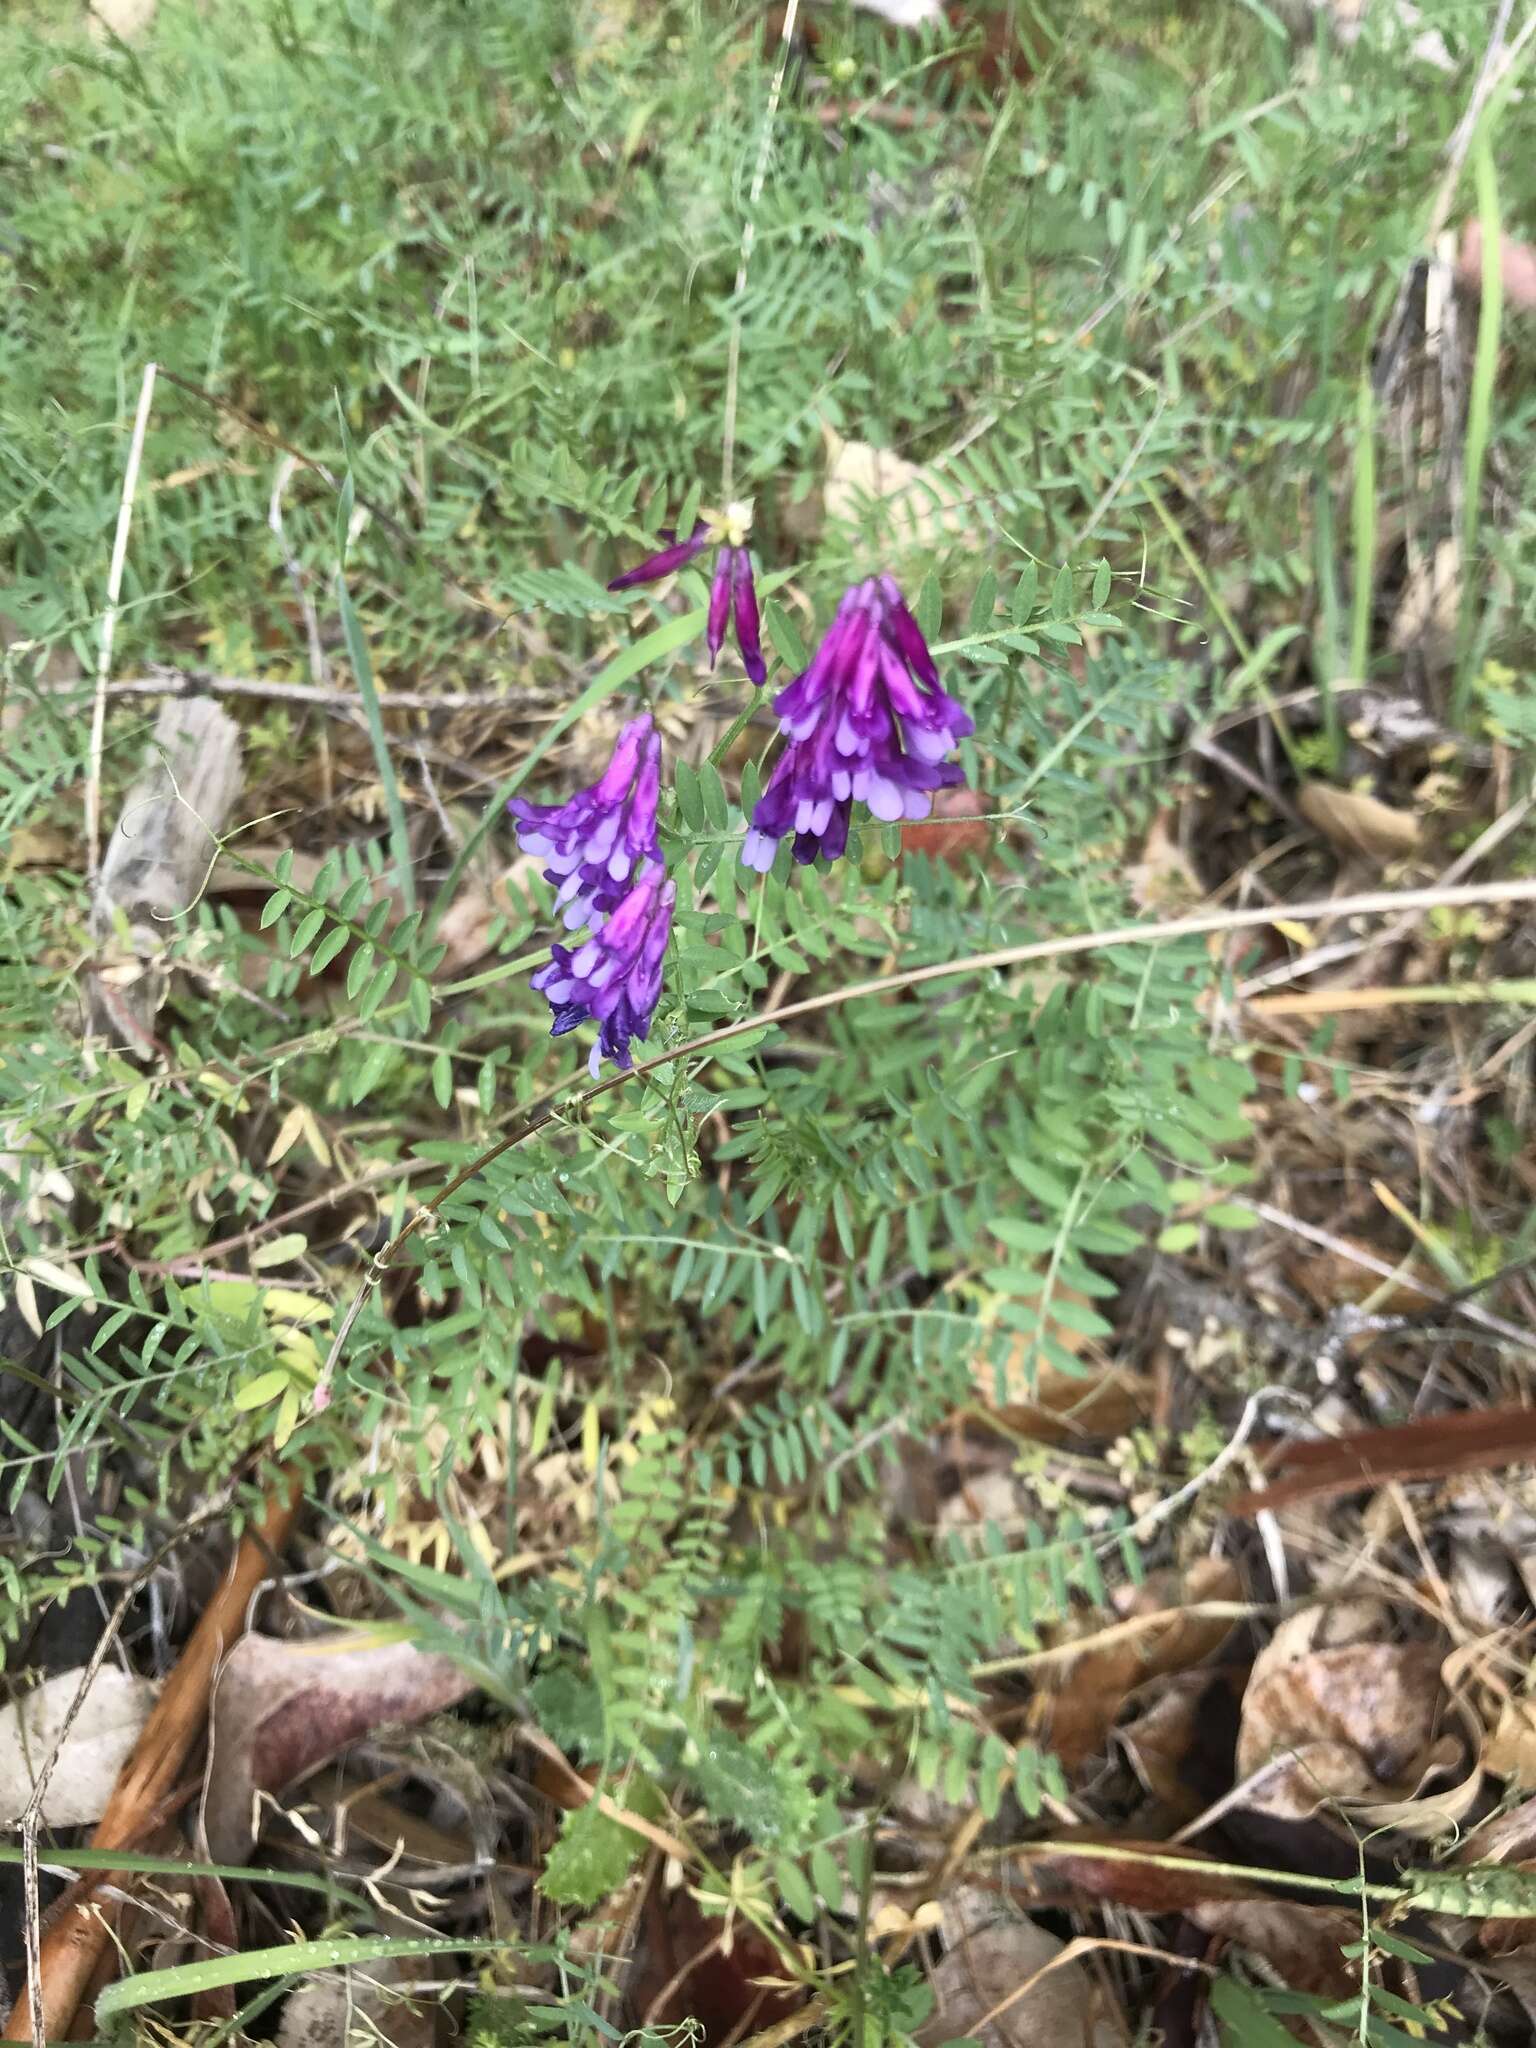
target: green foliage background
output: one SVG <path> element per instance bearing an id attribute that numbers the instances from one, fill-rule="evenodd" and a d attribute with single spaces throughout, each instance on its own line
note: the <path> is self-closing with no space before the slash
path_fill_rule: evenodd
<path id="1" fill-rule="evenodd" d="M 809 604 L 770 619 L 782 665 L 855 573 L 894 559 L 979 730 L 966 767 L 998 816 L 997 858 L 954 869 L 908 858 L 876 831 L 833 873 L 745 877 L 732 843 L 760 767 L 733 786 L 696 749 L 666 818 L 679 921 L 654 1048 L 762 1009 L 781 974 L 810 989 L 1126 920 L 1126 848 L 1165 797 L 1183 716 L 1247 700 L 1253 639 L 1313 618 L 1326 682 L 1355 567 L 1342 544 L 1361 375 L 1406 268 L 1487 21 L 1482 7 L 1427 6 L 1460 70 L 1415 65 L 1383 9 L 1354 48 L 1297 50 L 1265 7 L 1020 9 L 1036 76 L 1000 100 L 938 66 L 947 49 L 829 10 L 818 59 L 855 115 L 829 125 L 790 80 L 744 294 L 733 286 L 769 77 L 747 14 L 710 4 L 635 5 L 616 34 L 567 0 L 164 0 L 145 43 L 92 40 L 63 8 L 11 9 L 0 29 L 0 127 L 9 204 L 0 231 L 0 527 L 12 652 L 0 832 L 74 824 L 85 749 L 84 696 L 33 692 L 43 652 L 90 666 L 140 366 L 163 365 L 129 555 L 117 673 L 158 661 L 282 681 L 310 674 L 269 505 L 277 454 L 232 409 L 351 483 L 346 586 L 380 688 L 489 691 L 549 742 L 527 787 L 562 787 L 566 728 L 641 691 L 712 742 L 745 698 L 738 678 L 702 670 L 699 612 L 608 598 L 601 581 L 718 477 L 729 330 L 742 322 L 739 488 L 756 496 L 758 552 Z M 1200 1011 L 1211 973 L 1199 944 L 1103 953 L 1062 973 L 973 975 L 667 1069 L 500 1160 L 417 1243 L 420 1315 L 360 1317 L 329 1410 L 310 1412 L 317 1324 L 261 1296 L 273 1284 L 337 1314 L 360 1265 L 303 1232 L 246 1284 L 197 1278 L 198 1252 L 342 1177 L 374 1185 L 393 1224 L 576 1065 L 525 982 L 548 930 L 539 905 L 502 923 L 489 969 L 445 985 L 435 932 L 447 855 L 417 879 L 425 912 L 401 926 L 376 910 L 390 851 L 373 827 L 292 819 L 279 828 L 328 861 L 312 883 L 279 868 L 260 932 L 205 902 L 185 918 L 160 1064 L 80 1047 L 70 992 L 86 951 L 79 875 L 17 868 L 0 899 L 0 1119 L 24 1199 L 4 1247 L 10 1289 L 39 1257 L 70 1281 L 56 1307 L 60 1445 L 131 1472 L 118 1508 L 45 1564 L 19 1534 L 4 1558 L 11 1629 L 55 1591 L 118 1567 L 211 1490 L 258 1487 L 274 1426 L 335 1477 L 335 1501 L 425 1641 L 451 1643 L 573 1752 L 669 1792 L 751 1843 L 766 1884 L 807 1910 L 858 1875 L 838 1795 L 856 1758 L 1036 1810 L 1051 1767 L 976 1730 L 977 1666 L 1143 1557 L 1097 1509 L 969 1551 L 920 1532 L 891 1552 L 883 1448 L 933 1426 L 1016 1351 L 1072 1372 L 1062 1333 L 1105 1337 L 1124 1262 L 1241 1181 L 1249 1065 Z M 412 1489 L 441 1502 L 476 1442 L 512 1433 L 507 1529 L 542 1454 L 585 1455 L 600 1505 L 554 1574 L 503 1583 L 483 1569 L 403 1570 L 376 1541 Z M 811 521 L 828 430 L 940 466 L 970 532 L 936 546 L 864 519 Z M 286 486 L 285 533 L 329 626 L 336 614 L 337 496 L 305 467 Z M 628 1857 L 591 1816 L 571 1821 L 551 1895 L 596 1898 Z M 1468 593 L 1489 644 L 1519 621 L 1492 526 Z M 260 1164 L 295 1107 L 322 1121 L 334 1160 Z M 53 1447 L 16 1439 L 0 1459 L 13 1509 L 55 1466 Z M 249 746 L 264 773 L 296 744 L 298 713 L 252 712 Z M 127 786 L 147 722 L 132 702 L 111 719 L 108 782 Z M 510 851 L 497 794 L 471 784 L 453 810 Z M 1506 218 L 1536 206 L 1536 160 L 1501 163 Z M 1415 486 L 1387 445 L 1374 467 L 1379 520 Z M 1531 435 L 1518 402 L 1497 426 L 1509 472 Z M 806 1644 L 795 1674 L 772 1672 L 789 1616 Z M 319 1017 L 302 1009 L 320 967 L 342 976 Z"/>

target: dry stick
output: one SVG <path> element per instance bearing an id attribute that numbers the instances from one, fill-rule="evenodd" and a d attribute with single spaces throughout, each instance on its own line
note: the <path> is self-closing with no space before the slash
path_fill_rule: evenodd
<path id="1" fill-rule="evenodd" d="M 136 1842 L 160 1805 L 176 1785 L 194 1743 L 205 1727 L 212 1676 L 225 1651 L 244 1630 L 249 1603 L 290 1533 L 301 1496 L 301 1482 L 295 1478 L 270 1504 L 260 1528 L 243 1536 L 229 1574 L 205 1610 L 145 1724 L 90 1841 L 94 1849 L 126 1849 Z M 108 1872 L 94 1873 L 71 1895 L 40 1941 L 37 1908 L 37 1835 L 42 1800 L 61 1746 L 57 1743 L 40 1774 L 24 1819 L 27 1979 L 6 2026 L 4 2040 L 31 2040 L 35 2048 L 65 2037 L 108 1941 L 111 1925 L 98 1894 L 105 1885 L 131 1882 Z M 113 1630 L 100 1643 L 66 1722 L 66 1731 L 107 1651 Z"/>
<path id="2" fill-rule="evenodd" d="M 1417 913 L 1434 909 L 1536 901 L 1536 879 L 1403 891 L 1384 890 L 1273 907 L 1250 907 L 1036 941 L 904 971 L 836 989 L 739 1020 L 657 1054 L 629 1069 L 613 1073 L 573 1096 L 568 1107 L 576 1111 L 632 1079 L 754 1033 L 848 1003 L 954 977 L 1128 945 L 1150 945 L 1271 925 L 1325 922 L 1337 917 Z M 407 1242 L 440 1212 L 442 1204 L 501 1157 L 544 1129 L 561 1111 L 569 1084 L 559 1084 L 533 1101 L 513 1129 L 479 1155 L 420 1206 L 378 1254 L 338 1326 L 316 1392 L 317 1407 L 328 1404 L 334 1372 L 348 1338 L 371 1293 Z"/>
<path id="3" fill-rule="evenodd" d="M 133 508 L 158 366 L 151 361 L 145 365 L 123 484 L 109 572 L 106 607 L 101 627 L 89 744 L 89 757 L 84 806 L 89 880 L 94 884 L 99 868 L 100 840 L 100 794 L 107 687 Z"/>
<path id="4" fill-rule="evenodd" d="M 297 703 L 360 718 L 363 702 L 356 692 L 342 688 L 271 678 L 233 677 L 152 664 L 150 674 L 109 685 L 108 696 L 183 695 L 199 691 Z M 549 717 L 554 699 L 553 692 L 517 691 L 450 692 L 380 691 L 377 698 L 382 709 L 436 711 L 487 710 L 527 717 Z"/>

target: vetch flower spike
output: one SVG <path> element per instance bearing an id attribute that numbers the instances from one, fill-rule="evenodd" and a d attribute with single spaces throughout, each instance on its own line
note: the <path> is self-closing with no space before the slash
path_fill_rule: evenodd
<path id="1" fill-rule="evenodd" d="M 687 541 L 678 542 L 672 529 L 660 530 L 669 545 L 609 582 L 608 590 L 617 592 L 660 579 L 676 571 L 713 544 L 717 549 L 710 591 L 706 628 L 706 643 L 713 669 L 725 638 L 728 620 L 733 624 L 746 673 L 753 684 L 761 686 L 767 675 L 761 646 L 759 613 L 750 551 L 745 542 L 751 528 L 751 505 L 733 502 L 723 514 L 711 514 L 698 521 Z"/>
<path id="2" fill-rule="evenodd" d="M 590 1054 L 589 1071 L 595 1080 L 604 1056 L 624 1071 L 632 1068 L 631 1040 L 646 1039 L 661 989 L 663 959 L 669 940 L 676 889 L 658 860 L 646 865 L 619 904 L 577 949 L 553 943 L 551 962 L 532 977 L 531 985 L 545 996 L 554 1014 L 552 1036 L 561 1036 L 589 1018 L 599 1025 L 599 1037 Z"/>
<path id="3" fill-rule="evenodd" d="M 766 873 L 783 838 L 792 834 L 797 862 L 834 861 L 845 851 L 853 802 L 860 801 L 881 821 L 924 819 L 931 811 L 933 790 L 963 782 L 961 767 L 943 758 L 975 730 L 970 716 L 943 688 L 931 653 L 893 578 L 886 574 L 849 588 L 807 669 L 774 700 L 786 744 L 752 816 L 742 853 L 743 864 Z"/>
<path id="4" fill-rule="evenodd" d="M 545 879 L 557 888 L 556 905 L 568 930 L 574 930 L 616 910 L 645 862 L 661 863 L 657 824 L 661 742 L 648 712 L 630 721 L 621 731 L 608 766 L 595 784 L 559 805 L 545 805 L 514 797 L 508 803 L 523 851 L 546 860 Z"/>

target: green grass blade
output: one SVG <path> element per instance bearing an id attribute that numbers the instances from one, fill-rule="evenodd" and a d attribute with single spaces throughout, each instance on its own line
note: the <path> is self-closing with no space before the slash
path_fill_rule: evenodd
<path id="1" fill-rule="evenodd" d="M 1501 211 L 1496 168 L 1486 127 L 1473 146 L 1472 165 L 1482 239 L 1481 295 L 1474 363 L 1469 396 L 1463 484 L 1461 648 L 1452 714 L 1458 724 L 1464 716 L 1471 687 L 1475 642 L 1474 607 L 1471 598 L 1478 533 L 1482 479 L 1491 432 L 1492 402 L 1499 354 L 1503 295 Z"/>
<path id="2" fill-rule="evenodd" d="M 368 730 L 384 794 L 390 830 L 391 847 L 403 903 L 407 914 L 415 908 L 415 889 L 405 811 L 399 783 L 384 727 L 365 637 L 346 586 L 344 571 L 337 567 L 337 598 L 347 651 L 361 693 Z"/>
<path id="3" fill-rule="evenodd" d="M 232 1985 L 303 1974 L 321 1969 L 388 1959 L 463 1954 L 466 1944 L 462 1939 L 435 1937 L 401 1938 L 381 1937 L 340 1937 L 297 1942 L 142 1973 L 106 1986 L 96 2000 L 96 2020 L 101 2025 L 123 2012 L 166 1999 L 187 1996 Z M 485 1943 L 477 1939 L 473 1944 L 476 1951 L 514 1946 L 508 1943 Z"/>
<path id="4" fill-rule="evenodd" d="M 1357 431 L 1351 515 L 1353 566 L 1350 653 L 1350 676 L 1363 683 L 1369 660 L 1377 532 L 1375 437 L 1375 400 L 1368 369 L 1361 372 L 1357 394 Z M 1323 694 L 1331 761 L 1336 769 L 1341 756 L 1341 740 L 1334 694 L 1331 688 Z"/>

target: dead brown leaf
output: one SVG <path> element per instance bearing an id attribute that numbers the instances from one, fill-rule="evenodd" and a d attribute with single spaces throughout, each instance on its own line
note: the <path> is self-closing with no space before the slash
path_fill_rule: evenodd
<path id="1" fill-rule="evenodd" d="M 1485 1739 L 1482 1760 L 1486 1769 L 1506 1782 L 1525 1790 L 1536 1789 L 1536 1699 L 1507 1699 L 1501 1708 L 1497 1722 Z"/>
<path id="2" fill-rule="evenodd" d="M 670 2030 L 692 2023 L 699 2031 L 700 2048 L 707 2048 L 769 2028 L 805 2004 L 805 1988 L 789 1980 L 785 1962 L 767 1939 L 744 1921 L 706 1915 L 687 1886 L 664 1887 L 659 1881 L 651 1886 L 642 1911 L 627 1990 L 634 2024 Z"/>
<path id="3" fill-rule="evenodd" d="M 936 2002 L 934 2013 L 914 2037 L 920 2048 L 938 2048 L 947 2041 L 970 2037 L 986 2048 L 1030 2048 L 1037 2043 L 1071 2043 L 1073 2048 L 1120 2048 L 1120 2029 L 1102 2008 L 1091 1975 L 1078 1959 L 1059 1961 L 1066 1944 L 1024 1916 L 1008 1915 L 969 1934 L 941 1958 L 930 1979 Z"/>
<path id="4" fill-rule="evenodd" d="M 1360 1917 L 1347 1908 L 1302 1905 L 1281 1899 L 1203 1901 L 1186 1908 L 1186 1916 L 1203 1931 L 1218 1935 L 1268 1962 L 1289 1989 L 1336 1998 L 1347 1997 L 1356 1985 L 1355 1974 L 1340 1952 L 1345 1945 L 1360 1939 Z"/>
<path id="5" fill-rule="evenodd" d="M 1390 632 L 1390 646 L 1398 653 L 1419 652 L 1437 672 L 1454 658 L 1455 633 L 1460 610 L 1462 584 L 1459 541 L 1454 536 L 1441 539 L 1431 554 L 1413 563 L 1395 611 Z"/>
<path id="6" fill-rule="evenodd" d="M 822 495 L 826 516 L 859 525 L 872 520 L 878 532 L 902 546 L 931 547 L 947 541 L 968 540 L 980 545 L 984 536 L 973 514 L 959 505 L 960 493 L 938 473 L 866 442 L 846 441 L 830 427 L 822 429 L 829 463 Z"/>
<path id="7" fill-rule="evenodd" d="M 1266 1895 L 1252 1883 L 1218 1873 L 1200 1853 L 1161 1842 L 1105 1835 L 1097 1840 L 1086 1836 L 1079 1847 L 1053 1847 L 1043 1853 L 1026 1850 L 1031 1875 L 1044 1893 L 1053 1899 L 1063 1888 L 1150 1915 L 1189 1911 L 1197 1903 L 1225 1900 L 1262 1900 Z"/>
<path id="8" fill-rule="evenodd" d="M 1034 1340 L 1019 1339 L 1003 1364 L 1003 1401 L 998 1400 L 998 1372 L 994 1361 L 979 1358 L 973 1366 L 973 1380 L 980 1405 L 1011 1431 L 1032 1441 L 1055 1444 L 1075 1439 L 1118 1437 L 1150 1415 L 1154 1389 L 1150 1377 L 1111 1366 L 1087 1366 L 1079 1376 L 1047 1364 L 1028 1370 Z M 1080 1351 L 1089 1340 L 1059 1324 L 1048 1323 L 1049 1333 L 1070 1350 Z"/>
<path id="9" fill-rule="evenodd" d="M 1203 1781 L 1206 1773 L 1197 1768 L 1211 1742 L 1212 1722 L 1217 1712 L 1235 1722 L 1235 1707 L 1248 1673 L 1243 1666 L 1235 1665 L 1170 1673 L 1136 1689 L 1124 1703 L 1134 1716 L 1113 1730 L 1113 1740 L 1125 1753 L 1143 1786 L 1165 1809 L 1174 1824 L 1194 1818 L 1208 1802 Z"/>
<path id="10" fill-rule="evenodd" d="M 1139 910 L 1169 916 L 1189 909 L 1204 899 L 1205 891 L 1181 844 L 1178 811 L 1160 811 L 1151 822 L 1140 858 L 1127 869 L 1126 880 L 1133 901 Z"/>
<path id="11" fill-rule="evenodd" d="M 1381 864 L 1413 853 L 1420 844 L 1421 829 L 1419 819 L 1361 791 L 1342 790 L 1316 782 L 1304 784 L 1297 793 L 1297 808 L 1308 823 L 1341 848 Z"/>
<path id="12" fill-rule="evenodd" d="M 1500 239 L 1501 269 L 1505 304 L 1512 309 L 1524 312 L 1536 311 L 1536 245 L 1502 233 Z M 1479 293 L 1482 287 L 1483 235 L 1481 224 L 1476 218 L 1470 218 L 1463 228 L 1457 263 L 1457 277 L 1462 284 Z"/>
<path id="13" fill-rule="evenodd" d="M 280 1794 L 357 1739 L 386 1725 L 413 1722 L 454 1703 L 472 1689 L 472 1681 L 447 1656 L 423 1654 L 408 1643 L 338 1633 L 302 1643 L 247 1634 L 230 1653 L 218 1678 L 212 1709 L 204 1813 L 208 1851 L 215 1862 L 242 1863 L 254 1843 L 257 1827 L 254 1807 L 257 1794 Z"/>
<path id="14" fill-rule="evenodd" d="M 438 925 L 437 938 L 446 950 L 437 972 L 444 979 L 451 979 L 478 963 L 490 950 L 492 932 L 498 920 L 504 922 L 525 909 L 529 889 L 542 864 L 537 858 L 523 856 L 493 878 L 475 874 L 467 879 Z"/>
<path id="15" fill-rule="evenodd" d="M 902 855 L 921 853 L 953 867 L 964 868 L 971 857 L 984 858 L 994 844 L 995 826 L 980 821 L 992 812 L 995 804 L 985 793 L 964 787 L 938 790 L 934 795 L 932 812 L 928 820 L 904 823 L 900 829 Z"/>
<path id="16" fill-rule="evenodd" d="M 157 10 L 158 0 L 89 0 L 88 17 L 92 33 L 97 41 L 107 41 L 114 38 L 130 41 L 146 33 L 152 24 Z"/>
<path id="17" fill-rule="evenodd" d="M 342 1970 L 330 1971 L 302 1980 L 286 1999 L 277 2033 L 278 2048 L 348 2048 L 351 2043 L 368 2042 L 388 2048 L 432 2048 L 446 2021 L 445 2008 L 434 1995 L 412 1995 L 412 1988 L 432 1976 L 436 1958 L 387 1958 Z"/>
<path id="18" fill-rule="evenodd" d="M 1256 1661 L 1244 1698 L 1237 1750 L 1237 1776 L 1247 1784 L 1244 1804 L 1286 1819 L 1306 1819 L 1332 1800 L 1376 1810 L 1391 1807 L 1391 1824 L 1403 1825 L 1402 1807 L 1417 1799 L 1429 1779 L 1461 1761 L 1463 1748 L 1455 1737 L 1437 1735 L 1444 1705 L 1437 1652 L 1425 1645 L 1366 1642 L 1296 1653 L 1285 1642 L 1269 1645 Z"/>
<path id="19" fill-rule="evenodd" d="M 1322 1499 L 1400 1481 L 1506 1466 L 1529 1459 L 1536 1450 L 1536 1410 L 1508 1402 L 1491 1408 L 1417 1417 L 1405 1424 L 1354 1432 L 1344 1437 L 1287 1442 L 1263 1452 L 1267 1485 L 1235 1496 L 1227 1502 L 1227 1512 L 1244 1515 L 1306 1499 Z"/>
<path id="20" fill-rule="evenodd" d="M 1041 1688 L 1031 1702 L 1028 1724 L 1031 1735 L 1054 1750 L 1066 1770 L 1072 1771 L 1103 1751 L 1110 1731 L 1130 1691 L 1153 1677 L 1189 1668 L 1211 1654 L 1230 1632 L 1231 1621 L 1176 1613 L 1139 1635 L 1119 1636 L 1097 1649 L 1088 1643 L 1082 1654 L 1061 1665 L 1044 1666 Z M 1127 1600 L 1125 1619 L 1179 1609 L 1186 1603 L 1236 1598 L 1240 1584 L 1234 1568 L 1224 1560 L 1203 1558 L 1184 1577 L 1170 1571 L 1153 1573 Z"/>
<path id="21" fill-rule="evenodd" d="M 36 1782 L 57 1743 L 61 1748 L 40 1808 L 44 1824 L 57 1827 L 96 1822 L 105 1810 L 123 1766 L 132 1753 L 159 1690 L 152 1680 L 129 1675 L 110 1663 L 97 1672 L 71 1722 L 69 1718 L 85 1675 L 84 1668 L 59 1672 L 0 1712 L 0 1827 L 16 1826 L 33 1795 Z"/>

